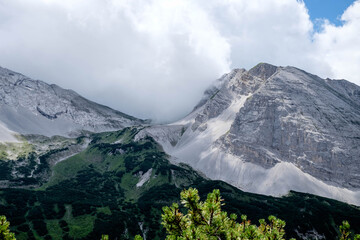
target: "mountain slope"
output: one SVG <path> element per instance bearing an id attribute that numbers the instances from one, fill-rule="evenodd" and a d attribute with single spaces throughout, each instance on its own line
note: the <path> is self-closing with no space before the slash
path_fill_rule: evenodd
<path id="1" fill-rule="evenodd" d="M 246 191 L 277 196 L 286 194 L 290 190 L 312 193 L 360 205 L 360 121 L 360 87 L 346 81 L 325 80 L 293 67 L 278 67 L 267 64 L 260 64 L 250 70 L 236 69 L 220 78 L 215 86 L 206 91 L 204 98 L 188 116 L 178 122 L 164 126 L 155 126 L 144 130 L 137 138 L 149 135 L 155 138 L 173 158 L 174 161 L 187 163 L 210 178 L 223 180 Z"/>
<path id="2" fill-rule="evenodd" d="M 16 137 L 16 133 L 10 130 L 6 127 L 0 122 L 0 143 L 9 142 L 18 142 L 18 141 Z"/>
<path id="3" fill-rule="evenodd" d="M 100 239 L 101 234 L 109 234 L 112 239 L 132 239 L 135 234 L 145 235 L 147 239 L 164 239 L 165 232 L 160 223 L 162 207 L 179 201 L 179 195 L 182 188 L 197 187 L 203 200 L 213 188 L 219 188 L 225 201 L 224 210 L 238 215 L 245 214 L 255 222 L 272 214 L 286 221 L 286 231 L 289 237 L 304 239 L 315 236 L 319 239 L 334 239 L 337 234 L 337 226 L 345 219 L 349 220 L 356 231 L 360 232 L 360 209 L 334 200 L 293 192 L 285 197 L 277 198 L 243 192 L 232 186 L 220 181 L 213 181 L 205 178 L 188 166 L 170 164 L 167 156 L 153 139 L 148 137 L 135 141 L 135 137 L 141 129 L 127 128 L 121 131 L 93 134 L 76 139 L 36 137 L 32 139 L 33 151 L 26 157 L 12 161 L 1 161 L 2 176 L 11 175 L 10 182 L 17 188 L 2 188 L 0 192 L 0 215 L 5 214 L 11 222 L 11 226 L 18 239 Z M 62 159 L 60 155 L 70 151 L 71 146 L 81 145 L 87 141 L 88 145 L 73 156 Z M 27 181 L 31 181 L 34 186 L 41 186 L 34 189 L 30 189 Z M 58 146 L 45 150 L 41 146 Z M 39 164 L 24 164 L 28 160 Z M 20 161 L 17 166 L 15 161 Z"/>
<path id="4" fill-rule="evenodd" d="M 71 134 L 76 134 L 80 131 L 85 130 L 97 132 L 103 131 L 120 129 L 126 127 L 145 123 L 145 122 L 110 108 L 90 101 L 82 97 L 73 91 L 63 89 L 54 84 L 50 85 L 38 80 L 33 80 L 21 74 L 8 70 L 4 68 L 0 68 L 0 124 L 5 125 L 7 129 L 22 134 L 38 134 L 48 136 L 58 135 L 67 136 Z"/>

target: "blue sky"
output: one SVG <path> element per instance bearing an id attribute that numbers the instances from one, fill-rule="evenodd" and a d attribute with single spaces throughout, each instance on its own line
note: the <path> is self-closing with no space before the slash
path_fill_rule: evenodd
<path id="1" fill-rule="evenodd" d="M 355 0 L 304 0 L 305 3 L 307 8 L 308 8 L 310 17 L 316 27 L 320 25 L 316 23 L 318 18 L 319 19 L 327 19 L 333 24 L 337 26 L 342 25 L 340 18 L 343 13 L 354 1 Z"/>

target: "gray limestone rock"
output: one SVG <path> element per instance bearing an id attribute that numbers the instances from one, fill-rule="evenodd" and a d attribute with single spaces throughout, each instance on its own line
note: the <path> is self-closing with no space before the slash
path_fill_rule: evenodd
<path id="1" fill-rule="evenodd" d="M 67 136 L 83 130 L 98 132 L 103 131 L 120 129 L 129 126 L 144 124 L 145 122 L 105 106 L 95 103 L 84 98 L 71 90 L 65 90 L 54 84 L 50 85 L 44 82 L 37 80 L 33 80 L 23 75 L 4 68 L 0 68 L 0 121 L 4 123 L 9 129 L 22 134 L 39 134 L 47 136 L 58 135 L 62 135 Z"/>
<path id="2" fill-rule="evenodd" d="M 249 75 L 256 75 L 265 81 L 260 87 L 254 89 L 252 97 L 247 100 L 242 109 L 238 112 L 229 132 L 216 142 L 225 150 L 243 158 L 243 160 L 254 163 L 266 168 L 273 167 L 279 160 L 293 163 L 303 171 L 310 174 L 318 179 L 351 189 L 360 187 L 360 87 L 346 81 L 325 80 L 293 67 L 276 67 L 266 64 L 261 64 L 249 71 Z"/>

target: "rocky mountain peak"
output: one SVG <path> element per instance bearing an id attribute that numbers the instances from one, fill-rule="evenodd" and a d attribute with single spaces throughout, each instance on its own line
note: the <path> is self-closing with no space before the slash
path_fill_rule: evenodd
<path id="1" fill-rule="evenodd" d="M 70 134 L 76 134 L 80 131 L 84 130 L 98 132 L 102 131 L 115 130 L 134 125 L 144 124 L 146 122 L 107 107 L 88 100 L 71 90 L 64 89 L 54 84 L 50 85 L 40 80 L 34 80 L 19 73 L 14 72 L 4 68 L 0 68 L 0 121 L 11 130 L 23 134 L 39 134 L 47 136 L 58 135 L 68 136 Z"/>
<path id="2" fill-rule="evenodd" d="M 235 69 L 218 80 L 221 84 L 207 92 L 201 104 L 189 115 L 182 120 L 165 127 L 161 126 L 145 130 L 163 145 L 165 150 L 179 162 L 184 162 L 201 171 L 210 178 L 223 180 L 244 190 L 262 194 L 279 195 L 286 194 L 290 190 L 312 193 L 353 203 L 360 205 L 360 146 L 360 87 L 346 81 L 325 80 L 295 67 L 278 67 L 262 62 L 248 71 L 239 69 Z"/>
<path id="3" fill-rule="evenodd" d="M 275 73 L 278 69 L 278 67 L 267 63 L 259 63 L 254 67 L 249 70 L 249 74 L 253 76 L 255 76 L 261 78 L 262 80 L 266 80 L 267 79 Z"/>

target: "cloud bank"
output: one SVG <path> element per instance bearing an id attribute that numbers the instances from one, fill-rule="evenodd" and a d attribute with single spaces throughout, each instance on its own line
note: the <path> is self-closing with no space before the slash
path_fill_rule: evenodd
<path id="1" fill-rule="evenodd" d="M 342 16 L 343 25 L 338 28 L 324 19 L 321 32 L 315 32 L 304 2 L 295 0 L 170 0 L 44 0 L 40 1 L 18 0 L 7 1 L 0 0 L 0 65 L 22 73 L 34 78 L 57 84 L 63 87 L 72 89 L 90 99 L 141 118 L 151 118 L 161 121 L 169 121 L 179 118 L 188 113 L 201 97 L 203 90 L 216 79 L 233 68 L 249 68 L 260 62 L 267 62 L 277 65 L 292 65 L 324 77 L 341 78 L 360 84 L 360 36 L 357 31 L 360 27 L 360 0 L 356 2 L 346 10 Z"/>

